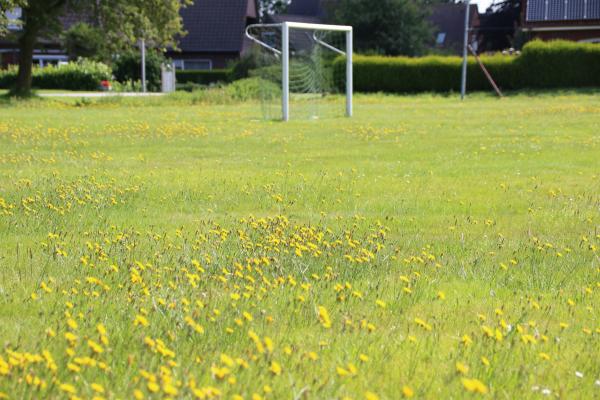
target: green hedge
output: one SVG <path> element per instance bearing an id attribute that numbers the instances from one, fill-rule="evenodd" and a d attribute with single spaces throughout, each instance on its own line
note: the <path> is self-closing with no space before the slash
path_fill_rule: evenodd
<path id="1" fill-rule="evenodd" d="M 230 82 L 232 79 L 232 71 L 229 69 L 219 69 L 215 70 L 180 70 L 176 71 L 176 79 L 178 83 L 192 83 L 206 85 L 222 82 Z"/>
<path id="2" fill-rule="evenodd" d="M 534 41 L 527 44 L 520 56 L 483 56 L 482 61 L 500 87 L 505 89 L 588 87 L 600 87 L 600 46 L 563 41 L 549 42 Z M 460 57 L 429 56 L 420 58 L 368 56 L 355 56 L 354 61 L 354 87 L 357 92 L 443 92 L 460 90 L 460 82 L 462 61 Z M 490 90 L 490 86 L 474 58 L 468 60 L 468 90 Z M 339 58 L 334 61 L 335 81 L 341 89 L 345 81 L 345 59 Z"/>
<path id="3" fill-rule="evenodd" d="M 101 80 L 110 80 L 112 75 L 111 68 L 104 64 L 85 60 L 80 61 L 59 66 L 49 66 L 42 68 L 34 67 L 33 72 L 32 87 L 38 89 L 88 90 L 98 90 Z M 16 84 L 17 68 L 13 66 L 0 71 L 0 88 L 5 89 L 10 89 Z"/>
<path id="4" fill-rule="evenodd" d="M 534 41 L 526 45 L 522 55 L 518 60 L 518 67 L 522 81 L 520 85 L 530 88 L 553 88 L 576 87 L 600 87 L 600 45 L 596 44 L 561 41 L 546 42 Z"/>

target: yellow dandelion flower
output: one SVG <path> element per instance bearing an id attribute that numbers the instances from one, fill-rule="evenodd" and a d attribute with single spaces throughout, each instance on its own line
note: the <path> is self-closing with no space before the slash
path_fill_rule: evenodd
<path id="1" fill-rule="evenodd" d="M 330 319 L 329 314 L 326 308 L 322 306 L 318 306 L 318 313 L 319 319 L 323 327 L 327 329 L 331 328 L 332 324 Z"/>
<path id="2" fill-rule="evenodd" d="M 455 366 L 456 370 L 459 374 L 467 374 L 469 370 L 468 366 L 460 362 L 456 362 Z"/>
<path id="3" fill-rule="evenodd" d="M 487 386 L 477 379 L 474 379 L 462 378 L 461 381 L 464 387 L 467 391 L 472 393 L 487 394 L 488 390 Z"/>
<path id="4" fill-rule="evenodd" d="M 135 319 L 134 322 L 134 326 L 138 326 L 140 325 L 144 327 L 150 326 L 149 325 L 149 323 L 146 317 L 138 314 Z"/>
<path id="5" fill-rule="evenodd" d="M 273 361 L 269 369 L 270 372 L 277 376 L 281 374 L 282 370 L 282 368 L 280 364 L 274 361 Z"/>
<path id="6" fill-rule="evenodd" d="M 74 395 L 76 394 L 76 389 L 73 385 L 65 383 L 59 385 L 59 389 L 64 392 L 69 394 Z"/>
<path id="7" fill-rule="evenodd" d="M 101 394 L 105 392 L 105 390 L 103 386 L 99 384 L 95 383 L 92 383 L 90 386 L 93 391 Z"/>
<path id="8" fill-rule="evenodd" d="M 368 391 L 364 392 L 365 400 L 379 400 L 379 396 L 376 394 L 372 392 Z"/>
<path id="9" fill-rule="evenodd" d="M 170 396 L 176 396 L 178 393 L 178 391 L 176 387 L 168 383 L 167 383 L 163 385 L 163 392 L 166 394 Z"/>
<path id="10" fill-rule="evenodd" d="M 405 398 L 411 398 L 414 396 L 414 392 L 410 387 L 405 385 L 402 389 L 402 393 Z"/>
<path id="11" fill-rule="evenodd" d="M 91 350 L 95 353 L 100 354 L 104 352 L 104 350 L 99 344 L 94 341 L 90 339 L 87 343 Z"/>
<path id="12" fill-rule="evenodd" d="M 70 329 L 75 330 L 78 328 L 78 325 L 76 321 L 70 318 L 67 320 L 67 324 Z"/>
<path id="13" fill-rule="evenodd" d="M 147 384 L 147 387 L 149 391 L 153 393 L 157 393 L 160 389 L 160 387 L 157 383 L 153 381 L 149 381 Z"/>

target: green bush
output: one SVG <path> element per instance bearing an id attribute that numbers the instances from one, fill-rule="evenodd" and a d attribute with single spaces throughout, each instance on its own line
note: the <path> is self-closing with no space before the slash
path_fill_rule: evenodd
<path id="1" fill-rule="evenodd" d="M 357 56 L 354 60 L 354 89 L 359 92 L 443 92 L 460 90 L 462 60 L 458 57 L 430 56 L 420 58 L 369 56 Z M 486 67 L 503 88 L 508 89 L 516 88 L 516 76 L 511 68 L 514 58 L 499 56 L 482 57 Z M 488 89 L 490 85 L 474 59 L 468 59 L 469 90 L 483 90 Z M 334 62 L 334 80 L 342 90 L 345 80 L 345 59 L 339 59 Z"/>
<path id="2" fill-rule="evenodd" d="M 76 62 L 72 62 L 65 65 L 55 66 L 49 66 L 42 68 L 34 67 L 33 72 L 32 87 L 36 89 L 52 89 L 75 90 L 89 91 L 98 89 L 102 80 L 111 80 L 111 69 L 105 64 L 82 59 Z M 12 66 L 7 69 L 0 71 L 0 88 L 9 89 L 15 85 L 17 74 L 17 66 Z"/>
<path id="3" fill-rule="evenodd" d="M 590 87 L 600 86 L 600 46 L 562 41 L 548 42 L 533 41 L 527 44 L 520 56 L 506 56 L 498 55 L 481 57 L 484 64 L 498 85 L 503 89 Z M 354 61 L 354 89 L 359 92 L 444 92 L 460 90 L 460 82 L 462 61 L 460 57 L 431 56 L 418 58 L 370 56 L 355 56 Z M 473 57 L 468 59 L 468 90 L 489 90 L 491 86 Z M 334 61 L 334 81 L 342 90 L 345 80 L 345 59 L 341 57 Z"/>
<path id="4" fill-rule="evenodd" d="M 600 87 L 600 46 L 596 44 L 561 41 L 543 42 L 539 40 L 527 43 L 523 50 L 522 56 L 518 58 L 517 62 L 523 86 L 529 88 L 554 88 L 577 87 Z"/>
<path id="5" fill-rule="evenodd" d="M 185 104 L 225 104 L 233 104 L 246 101 L 267 100 L 279 99 L 281 96 L 281 87 L 272 82 L 263 80 L 259 78 L 248 78 L 235 81 L 227 85 L 216 85 L 212 87 L 203 87 L 199 90 L 191 90 L 191 93 L 187 93 L 182 90 L 169 95 L 168 98 L 175 101 L 180 101 Z"/>
<path id="6" fill-rule="evenodd" d="M 140 52 L 136 50 L 122 53 L 115 57 L 113 65 L 113 73 L 117 81 L 121 83 L 141 81 L 141 56 Z M 147 50 L 146 55 L 146 77 L 147 89 L 150 91 L 161 91 L 161 65 L 166 61 L 163 55 L 156 51 Z"/>
<path id="7" fill-rule="evenodd" d="M 232 79 L 230 69 L 219 69 L 215 70 L 186 70 L 176 71 L 176 78 L 177 82 L 182 84 L 189 83 L 203 85 L 208 85 L 216 83 L 223 83 L 230 82 Z"/>
<path id="8" fill-rule="evenodd" d="M 224 88 L 226 96 L 237 101 L 242 101 L 262 99 L 272 99 L 281 95 L 281 89 L 276 83 L 258 78 L 247 78 L 235 81 Z"/>

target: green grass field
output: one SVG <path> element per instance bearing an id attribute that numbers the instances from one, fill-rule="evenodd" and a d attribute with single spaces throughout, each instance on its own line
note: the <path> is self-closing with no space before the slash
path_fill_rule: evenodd
<path id="1" fill-rule="evenodd" d="M 260 105 L 251 103 L 216 105 L 186 102 L 185 97 L 88 102 L 39 100 L 23 103 L 5 102 L 0 109 L 0 399 L 83 398 L 313 399 L 484 398 L 512 399 L 561 398 L 600 398 L 600 94 L 567 92 L 532 96 L 516 94 L 503 100 L 476 94 L 462 104 L 453 96 L 356 96 L 356 117 L 284 123 L 259 120 Z"/>

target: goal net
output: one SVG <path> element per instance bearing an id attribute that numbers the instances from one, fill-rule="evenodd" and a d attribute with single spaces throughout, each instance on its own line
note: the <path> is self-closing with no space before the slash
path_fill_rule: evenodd
<path id="1" fill-rule="evenodd" d="M 260 84 L 263 117 L 269 119 L 280 119 L 287 121 L 291 118 L 317 118 L 352 115 L 352 27 L 344 26 L 285 22 L 278 24 L 255 24 L 247 27 L 246 35 L 253 43 L 251 55 L 253 65 L 249 75 L 258 79 Z M 334 62 L 340 56 L 346 60 Z"/>

